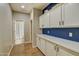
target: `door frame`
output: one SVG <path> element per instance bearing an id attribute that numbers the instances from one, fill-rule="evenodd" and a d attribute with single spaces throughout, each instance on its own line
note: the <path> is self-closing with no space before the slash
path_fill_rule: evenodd
<path id="1" fill-rule="evenodd" d="M 18 21 L 24 21 L 25 24 L 25 21 L 23 20 L 14 20 L 13 23 L 13 28 L 14 32 L 13 30 L 14 34 L 13 32 L 14 36 L 14 45 L 19 45 L 15 43 L 16 38 L 15 35 L 15 22 Z M 25 42 L 25 38 L 24 36 L 24 40 Z M 19 44 L 25 43 L 23 42 Z M 25 37 L 25 34 L 24 35 Z"/>

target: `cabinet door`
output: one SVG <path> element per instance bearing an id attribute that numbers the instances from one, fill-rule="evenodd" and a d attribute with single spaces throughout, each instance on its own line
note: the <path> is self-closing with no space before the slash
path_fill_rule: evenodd
<path id="1" fill-rule="evenodd" d="M 61 27 L 61 13 L 62 15 L 61 10 L 62 9 L 61 6 L 58 7 L 54 9 L 51 9 L 50 12 L 50 27 Z"/>
<path id="2" fill-rule="evenodd" d="M 41 48 L 41 42 L 39 37 L 37 37 L 37 46 L 40 50 Z"/>
<path id="3" fill-rule="evenodd" d="M 73 55 L 64 48 L 59 47 L 59 50 L 57 54 L 59 56 L 75 56 Z"/>
<path id="4" fill-rule="evenodd" d="M 56 45 L 48 41 L 46 41 L 46 55 L 49 56 L 56 56 L 56 52 L 55 47 Z"/>
<path id="5" fill-rule="evenodd" d="M 41 15 L 39 18 L 39 22 L 40 28 L 43 28 L 44 24 L 43 21 L 44 21 L 43 17 L 45 16 Z"/>
<path id="6" fill-rule="evenodd" d="M 45 45 L 46 47 L 45 43 L 45 39 L 40 39 L 41 41 L 41 51 L 45 54 L 46 54 L 46 50 Z"/>
<path id="7" fill-rule="evenodd" d="M 72 4 L 70 3 L 68 4 L 64 4 L 62 7 L 62 18 L 64 21 L 64 27 L 67 26 L 65 27 L 70 27 L 79 26 L 79 4 L 73 3 Z"/>
<path id="8" fill-rule="evenodd" d="M 39 22 L 40 25 L 40 28 L 48 28 L 49 26 L 49 13 L 44 13 L 46 14 L 41 15 L 39 20 L 40 24 Z"/>

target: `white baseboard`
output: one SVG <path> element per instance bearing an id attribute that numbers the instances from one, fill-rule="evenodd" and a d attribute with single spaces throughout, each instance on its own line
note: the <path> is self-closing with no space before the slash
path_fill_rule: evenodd
<path id="1" fill-rule="evenodd" d="M 8 54 L 9 57 L 10 55 L 10 54 L 14 46 L 15 45 L 12 45 Z"/>

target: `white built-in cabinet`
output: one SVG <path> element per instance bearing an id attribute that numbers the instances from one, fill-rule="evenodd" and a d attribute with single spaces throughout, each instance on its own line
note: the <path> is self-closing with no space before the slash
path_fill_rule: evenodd
<path id="1" fill-rule="evenodd" d="M 37 47 L 45 54 L 46 54 L 45 49 L 45 44 L 46 46 L 45 41 L 45 40 L 41 38 L 39 38 L 41 39 L 37 38 Z"/>
<path id="2" fill-rule="evenodd" d="M 56 56 L 56 47 L 55 49 L 56 46 L 57 45 L 48 41 L 46 41 L 46 55 L 49 56 Z"/>
<path id="3" fill-rule="evenodd" d="M 52 42 L 43 38 L 39 37 L 37 37 L 37 46 L 41 51 L 44 55 L 49 56 L 72 56 L 79 55 L 79 53 L 73 52 L 75 51 L 69 50 L 69 49 L 56 44 L 55 42 Z"/>
<path id="4" fill-rule="evenodd" d="M 41 15 L 39 19 L 41 20 L 39 20 L 40 28 L 49 28 L 49 13 L 44 13 L 46 14 Z"/>
<path id="5" fill-rule="evenodd" d="M 64 22 L 63 27 L 78 27 L 79 25 L 79 4 L 73 3 L 69 3 L 71 4 L 66 4 L 62 5 L 62 19 Z"/>
<path id="6" fill-rule="evenodd" d="M 45 55 L 46 53 L 46 48 L 45 50 L 46 45 L 45 47 L 46 44 L 44 43 L 46 43 L 44 39 L 40 38 L 40 43 L 41 41 L 40 47 L 41 45 L 41 50 Z"/>
<path id="7" fill-rule="evenodd" d="M 61 6 L 58 7 L 54 9 L 51 9 L 49 13 L 50 14 L 50 18 L 49 23 L 50 21 L 50 27 L 61 27 L 61 8 L 62 10 Z"/>
<path id="8" fill-rule="evenodd" d="M 50 42 L 45 40 L 46 39 L 40 38 L 38 36 L 37 41 L 37 46 L 45 55 L 50 56 L 55 56 L 56 54 L 56 49 L 55 51 L 56 47 L 55 49 L 56 45 L 56 44 Z M 40 44 L 40 45 L 39 46 L 39 44 Z"/>
<path id="9" fill-rule="evenodd" d="M 69 52 L 64 48 L 60 47 L 58 47 L 57 57 L 58 56 L 76 56 L 74 55 Z"/>
<path id="10" fill-rule="evenodd" d="M 39 38 L 37 36 L 37 40 L 36 44 L 37 42 L 37 48 L 38 46 L 40 50 L 41 48 L 41 42 Z"/>
<path id="11" fill-rule="evenodd" d="M 57 5 L 54 9 L 54 7 L 50 10 L 48 11 L 50 12 L 44 13 L 42 16 L 41 14 L 39 21 L 40 19 L 40 28 L 47 28 L 60 27 L 79 27 L 79 4 L 73 3 L 75 4 L 71 3 L 66 3 L 68 4 L 62 4 L 58 6 Z"/>

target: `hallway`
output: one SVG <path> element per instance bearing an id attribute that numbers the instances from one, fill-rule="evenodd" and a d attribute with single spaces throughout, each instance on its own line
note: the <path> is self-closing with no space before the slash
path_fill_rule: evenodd
<path id="1" fill-rule="evenodd" d="M 27 45 L 25 42 L 24 44 L 20 44 L 15 46 L 14 47 L 12 50 L 10 55 L 13 56 L 44 56 L 40 51 L 38 48 L 33 48 L 31 43 L 27 43 Z"/>
<path id="2" fill-rule="evenodd" d="M 0 56 L 45 56 L 43 55 L 48 56 L 79 56 L 79 4 L 74 3 L 70 4 L 72 3 L 5 3 L 1 4 L 0 2 Z"/>

